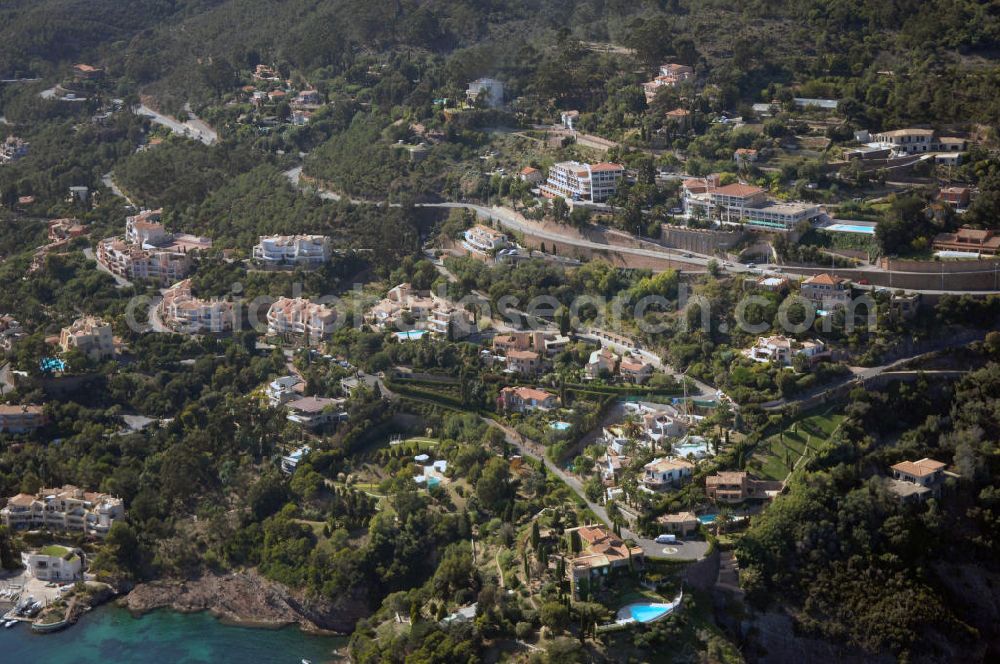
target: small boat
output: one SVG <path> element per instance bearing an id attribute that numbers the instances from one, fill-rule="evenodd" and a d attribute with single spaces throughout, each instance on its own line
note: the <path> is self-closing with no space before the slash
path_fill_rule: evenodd
<path id="1" fill-rule="evenodd" d="M 304 658 L 302 659 L 301 660 L 301 664 L 312 664 L 310 660 Z"/>
<path id="2" fill-rule="evenodd" d="M 9 620 L 4 623 L 4 627 L 9 629 L 10 628 L 17 624 L 18 621 L 14 620 Z"/>

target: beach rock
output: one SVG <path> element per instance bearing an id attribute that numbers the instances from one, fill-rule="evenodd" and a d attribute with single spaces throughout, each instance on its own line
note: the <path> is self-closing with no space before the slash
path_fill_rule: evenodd
<path id="1" fill-rule="evenodd" d="M 138 584 L 122 601 L 131 612 L 141 613 L 158 608 L 168 608 L 183 612 L 209 611 L 224 621 L 248 626 L 275 627 L 296 623 L 306 630 L 350 633 L 357 621 L 370 613 L 363 593 L 345 593 L 333 601 L 322 598 L 306 597 L 304 593 L 265 578 L 253 570 L 224 574 L 207 574 L 194 579 L 166 579 Z"/>

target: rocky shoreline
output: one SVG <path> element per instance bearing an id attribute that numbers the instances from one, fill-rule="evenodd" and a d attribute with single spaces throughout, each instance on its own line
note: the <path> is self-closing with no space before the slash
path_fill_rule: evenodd
<path id="1" fill-rule="evenodd" d="M 369 614 L 364 597 L 346 595 L 338 598 L 336 602 L 323 599 L 307 598 L 303 593 L 264 578 L 252 570 L 226 574 L 206 574 L 198 578 L 181 580 L 167 579 L 138 584 L 119 603 L 137 615 L 159 608 L 167 608 L 181 612 L 209 611 L 224 622 L 244 626 L 267 628 L 278 628 L 297 623 L 303 630 L 318 633 L 349 634 L 357 621 Z"/>

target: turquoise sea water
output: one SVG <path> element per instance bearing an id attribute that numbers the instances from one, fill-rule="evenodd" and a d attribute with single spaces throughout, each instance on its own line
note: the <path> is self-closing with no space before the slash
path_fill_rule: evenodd
<path id="1" fill-rule="evenodd" d="M 77 624 L 57 633 L 45 635 L 33 634 L 27 624 L 8 629 L 0 628 L 0 662 L 62 664 L 238 664 L 300 664 L 303 658 L 315 664 L 337 661 L 332 651 L 346 643 L 345 638 L 316 636 L 303 633 L 296 627 L 273 630 L 239 627 L 223 624 L 208 613 L 184 614 L 168 611 L 154 611 L 138 619 L 118 607 L 104 606 L 85 615 Z"/>

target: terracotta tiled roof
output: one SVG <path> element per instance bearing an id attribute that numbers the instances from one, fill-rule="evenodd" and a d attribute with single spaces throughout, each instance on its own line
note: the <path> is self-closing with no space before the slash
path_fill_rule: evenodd
<path id="1" fill-rule="evenodd" d="M 924 477 L 944 468 L 947 464 L 928 458 L 924 458 L 914 462 L 906 461 L 891 466 L 893 470 L 916 477 Z"/>

